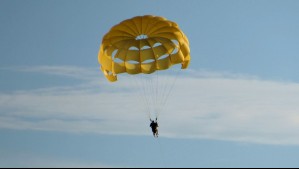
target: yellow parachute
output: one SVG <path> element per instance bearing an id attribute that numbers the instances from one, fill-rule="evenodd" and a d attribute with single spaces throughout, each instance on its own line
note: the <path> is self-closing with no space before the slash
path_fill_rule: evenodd
<path id="1" fill-rule="evenodd" d="M 142 73 L 145 74 L 150 74 L 158 70 L 165 70 L 176 64 L 182 64 L 181 69 L 185 69 L 188 67 L 190 60 L 190 51 L 188 39 L 180 29 L 177 24 L 162 17 L 149 15 L 138 16 L 125 20 L 111 28 L 111 29 L 103 38 L 98 55 L 98 59 L 101 66 L 101 69 L 108 80 L 112 82 L 117 81 L 117 75 L 121 73 L 136 74 Z"/>
<path id="2" fill-rule="evenodd" d="M 138 16 L 125 20 L 114 26 L 110 30 L 103 38 L 98 55 L 98 60 L 105 77 L 111 82 L 117 81 L 117 76 L 123 73 L 125 78 L 124 81 L 132 83 L 131 87 L 137 92 L 139 92 L 140 99 L 144 104 L 143 108 L 145 108 L 150 118 L 154 115 L 156 119 L 164 107 L 178 76 L 178 72 L 174 75 L 172 71 L 181 72 L 179 71 L 188 67 L 190 60 L 190 53 L 189 42 L 186 36 L 180 29 L 177 24 L 162 17 L 149 15 Z"/>

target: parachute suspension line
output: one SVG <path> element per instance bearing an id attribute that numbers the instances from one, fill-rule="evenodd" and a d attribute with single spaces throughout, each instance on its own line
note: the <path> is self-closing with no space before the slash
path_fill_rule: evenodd
<path id="1" fill-rule="evenodd" d="M 142 101 L 144 106 L 142 107 L 145 107 L 145 110 L 148 115 L 151 115 L 149 114 L 150 112 L 150 107 L 148 101 L 146 97 L 146 92 L 144 88 L 144 86 L 142 82 L 140 77 L 134 76 L 130 76 L 133 77 L 134 81 L 131 81 L 131 83 L 136 83 L 131 86 L 135 86 L 133 85 L 137 86 L 137 88 L 139 99 L 140 100 Z M 149 117 L 150 119 L 150 116 Z"/>
<path id="2" fill-rule="evenodd" d="M 147 82 L 146 78 L 148 77 L 146 77 L 142 74 L 140 74 L 140 78 L 141 86 L 143 91 L 143 95 L 146 101 L 146 104 L 148 108 L 148 112 L 147 113 L 150 119 L 151 119 L 151 103 L 149 95 L 150 94 L 149 90 L 147 86 Z"/>
<path id="3" fill-rule="evenodd" d="M 159 95 L 158 97 L 159 89 L 159 71 L 157 71 L 156 76 L 156 84 L 155 89 L 156 87 L 155 93 L 156 91 L 155 96 L 156 96 L 155 99 L 155 111 L 156 119 L 158 119 L 159 115 L 159 111 L 158 113 L 159 109 L 158 107 L 159 103 Z"/>
<path id="4" fill-rule="evenodd" d="M 151 118 L 152 114 L 154 110 L 153 111 L 154 107 L 154 95 L 152 87 L 152 80 L 151 76 L 146 75 L 142 74 L 140 74 L 140 82 L 142 83 L 141 86 L 143 90 L 143 94 L 146 100 L 148 108 L 148 115 L 151 120 Z"/>
<path id="5" fill-rule="evenodd" d="M 150 108 L 150 112 L 149 113 L 150 119 L 153 111 L 153 106 L 152 92 L 150 91 L 152 91 L 151 87 L 151 83 L 152 83 L 150 78 L 144 75 L 141 76 L 143 76 L 143 80 L 146 91 L 146 96 L 148 99 L 149 104 Z"/>
<path id="6" fill-rule="evenodd" d="M 156 116 L 159 116 L 161 109 L 162 104 L 161 104 L 165 93 L 167 86 L 168 80 L 167 73 L 166 75 L 162 73 L 160 73 L 160 79 L 158 80 L 162 81 L 159 83 L 161 83 L 159 87 L 160 87 L 159 93 L 158 96 L 158 102 L 157 109 L 158 109 L 157 113 L 158 115 Z"/>
<path id="7" fill-rule="evenodd" d="M 153 117 L 154 115 L 157 120 L 157 102 L 158 104 L 157 98 L 158 100 L 157 92 L 158 88 L 157 83 L 157 78 L 156 78 L 158 75 L 158 71 L 156 72 L 153 74 L 152 73 L 150 86 L 151 94 L 152 105 L 153 111 L 152 109 L 153 113 L 152 111 Z"/>
<path id="8" fill-rule="evenodd" d="M 162 110 L 164 108 L 166 104 L 168 99 L 172 92 L 177 80 L 179 75 L 181 71 L 181 69 L 179 69 L 176 73 L 174 78 L 172 82 L 169 87 L 170 87 L 167 93 L 166 94 L 166 95 L 163 101 L 162 102 Z"/>
<path id="9" fill-rule="evenodd" d="M 151 95 L 152 107 L 153 108 L 152 112 L 153 110 L 152 114 L 155 115 L 156 119 L 157 118 L 156 114 L 157 110 L 157 105 L 156 107 L 157 103 L 156 91 L 155 93 L 156 89 L 155 83 L 155 75 L 154 73 L 150 79 L 150 89 L 151 93 L 150 97 Z"/>
<path id="10" fill-rule="evenodd" d="M 135 84 L 131 85 L 133 86 L 137 86 L 138 94 L 140 102 L 142 103 L 147 115 L 148 114 L 148 119 L 158 119 L 160 115 L 160 114 L 164 109 L 166 105 L 167 101 L 171 94 L 176 82 L 181 69 L 177 70 L 173 70 L 167 70 L 163 72 L 161 71 L 157 71 L 151 74 L 145 74 L 141 73 L 137 75 L 133 76 L 129 75 L 130 76 L 135 80 L 130 82 Z"/>
<path id="11" fill-rule="evenodd" d="M 163 78 L 163 86 L 161 86 L 162 90 L 162 92 L 160 92 L 160 97 L 158 109 L 158 113 L 162 112 L 164 109 L 166 105 L 168 99 L 170 95 L 173 90 L 175 84 L 177 80 L 179 74 L 181 70 L 182 69 L 180 69 L 176 71 L 174 75 L 170 75 L 170 74 L 162 76 L 164 77 L 159 76 L 161 77 L 159 78 Z M 159 117 L 159 114 L 158 115 Z"/>
<path id="12" fill-rule="evenodd" d="M 170 85 L 167 83 L 170 83 L 170 75 L 166 73 L 166 74 L 162 76 L 163 80 L 162 92 L 161 93 L 159 104 L 159 111 L 161 111 L 163 105 L 163 101 L 167 92 L 168 88 Z M 168 71 L 170 70 L 165 70 Z"/>
<path id="13" fill-rule="evenodd" d="M 164 72 L 160 72 L 159 79 L 160 77 L 159 81 L 160 81 L 159 87 L 160 87 L 158 95 L 157 115 L 158 116 L 159 116 L 161 112 L 162 102 L 164 100 L 165 94 L 169 85 L 168 82 L 169 84 L 169 77 L 170 79 L 169 71 L 171 70 L 167 70 Z"/>
<path id="14" fill-rule="evenodd" d="M 158 111 L 158 91 L 159 87 L 158 85 L 158 81 L 157 76 L 158 78 L 158 72 L 160 71 L 157 71 L 154 75 L 153 73 L 152 80 L 152 88 L 153 104 L 153 112 L 154 110 L 153 114 L 155 117 L 156 120 L 158 117 L 157 113 Z"/>

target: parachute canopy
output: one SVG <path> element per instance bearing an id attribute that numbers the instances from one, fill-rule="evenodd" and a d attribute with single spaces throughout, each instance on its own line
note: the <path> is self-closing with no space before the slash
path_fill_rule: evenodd
<path id="1" fill-rule="evenodd" d="M 114 26 L 110 30 L 103 38 L 98 57 L 99 62 L 101 66 L 101 69 L 108 80 L 112 82 L 117 81 L 117 75 L 121 73 L 136 74 L 142 73 L 146 74 L 150 74 L 158 70 L 165 70 L 176 64 L 182 64 L 181 68 L 185 70 L 188 66 L 190 61 L 190 55 L 189 42 L 187 38 L 175 22 L 170 21 L 162 17 L 149 15 L 138 16 L 125 20 Z"/>

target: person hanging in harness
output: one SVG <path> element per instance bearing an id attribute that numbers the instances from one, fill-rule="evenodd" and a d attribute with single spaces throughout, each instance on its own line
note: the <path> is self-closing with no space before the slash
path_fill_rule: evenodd
<path id="1" fill-rule="evenodd" d="M 156 121 L 150 119 L 151 123 L 150 126 L 152 129 L 153 135 L 154 137 L 158 137 L 158 126 L 159 128 L 158 124 L 157 119 L 156 117 Z"/>

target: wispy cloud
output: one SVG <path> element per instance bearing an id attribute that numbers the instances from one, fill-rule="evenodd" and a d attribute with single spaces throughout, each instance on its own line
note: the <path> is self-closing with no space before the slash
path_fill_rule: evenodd
<path id="1" fill-rule="evenodd" d="M 0 69 L 1 70 L 15 71 L 19 72 L 38 73 L 52 75 L 56 75 L 60 76 L 69 77 L 80 79 L 91 79 L 96 77 L 96 74 L 98 74 L 94 69 L 78 67 L 76 66 L 52 66 L 43 65 L 39 66 L 28 66 L 8 67 L 4 67 Z"/>
<path id="2" fill-rule="evenodd" d="M 214 139 L 269 144 L 299 144 L 299 136 L 295 134 L 299 131 L 299 107 L 298 103 L 299 97 L 299 84 L 291 82 L 285 82 L 266 80 L 252 76 L 204 71 L 183 72 L 177 80 L 172 94 L 164 111 L 160 113 L 160 136 L 165 137 L 180 138 Z M 24 91 L 17 91 L 9 93 L 0 93 L 0 128 L 5 128 L 25 130 L 45 130 L 71 132 L 88 132 L 104 134 L 120 134 L 151 135 L 148 124 L 147 116 L 137 94 L 130 90 L 131 86 L 127 83 L 122 82 L 113 84 L 109 83 L 95 70 L 77 67 L 45 66 L 41 67 L 23 68 L 18 70 L 23 71 L 63 76 L 82 79 L 83 84 L 65 87 L 53 86 L 55 87 Z"/>

